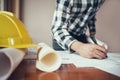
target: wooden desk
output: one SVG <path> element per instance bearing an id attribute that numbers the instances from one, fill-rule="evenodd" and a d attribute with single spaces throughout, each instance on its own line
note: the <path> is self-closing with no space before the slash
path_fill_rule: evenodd
<path id="1" fill-rule="evenodd" d="M 30 59 L 28 60 L 23 60 L 21 63 L 9 78 L 8 80 L 120 80 L 120 77 L 118 77 L 116 76 L 105 72 L 94 68 L 77 68 L 73 65 L 72 64 L 68 65 L 61 65 L 60 69 L 54 72 L 49 73 L 43 72 L 37 69 L 36 69 L 35 65 L 35 61 L 34 59 Z"/>

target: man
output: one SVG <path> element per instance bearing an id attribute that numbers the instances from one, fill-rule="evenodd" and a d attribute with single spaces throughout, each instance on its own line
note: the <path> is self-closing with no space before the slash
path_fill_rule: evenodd
<path id="1" fill-rule="evenodd" d="M 88 27 L 89 28 L 90 36 L 94 41 L 95 39 L 95 35 L 96 31 L 95 26 L 96 17 L 95 19 L 96 13 L 104 2 L 104 0 L 56 0 L 56 7 L 52 24 L 52 28 L 51 28 L 53 35 L 53 48 L 56 50 L 68 50 L 77 52 L 80 55 L 87 58 L 95 58 L 102 59 L 106 58 L 106 56 L 107 50 L 102 46 L 96 44 L 92 44 L 88 43 L 86 35 L 86 31 Z"/>

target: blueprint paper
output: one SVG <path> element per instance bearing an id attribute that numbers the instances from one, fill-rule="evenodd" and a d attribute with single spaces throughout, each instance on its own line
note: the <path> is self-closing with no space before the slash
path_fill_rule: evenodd
<path id="1" fill-rule="evenodd" d="M 5 49 L 0 49 L 0 80 L 7 80 L 12 73 L 15 69 L 20 63 L 23 59 L 25 55 L 25 52 L 19 49 L 11 48 L 3 48 Z"/>
<path id="2" fill-rule="evenodd" d="M 79 55 L 75 53 L 70 53 L 66 51 L 65 53 L 64 51 L 62 52 L 63 51 L 59 51 L 59 53 L 60 53 L 63 60 L 63 62 L 65 58 L 67 55 L 66 63 L 66 65 L 68 61 L 68 63 L 72 63 L 77 67 L 91 67 L 98 68 L 99 69 L 107 72 L 115 75 L 120 77 L 120 54 L 118 53 L 108 53 L 107 57 L 108 55 L 108 58 L 100 60 L 98 59 L 90 59 L 82 57 Z M 63 52 L 64 54 L 64 55 L 63 57 Z M 64 62 L 63 64 L 65 64 Z"/>

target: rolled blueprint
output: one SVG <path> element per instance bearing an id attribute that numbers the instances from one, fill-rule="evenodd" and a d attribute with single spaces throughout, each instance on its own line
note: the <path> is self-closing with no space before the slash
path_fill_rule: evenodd
<path id="1" fill-rule="evenodd" d="M 42 71 L 49 72 L 51 72 L 57 70 L 60 66 L 62 61 L 60 56 L 59 53 L 58 53 L 50 47 L 44 43 L 39 43 L 38 46 L 37 58 L 36 63 L 36 68 Z"/>
<path id="2" fill-rule="evenodd" d="M 8 78 L 15 69 L 20 63 L 23 59 L 25 55 L 25 53 L 22 49 L 20 50 L 21 49 L 9 48 L 3 48 L 5 49 L 0 49 L 0 80 L 7 80 Z"/>

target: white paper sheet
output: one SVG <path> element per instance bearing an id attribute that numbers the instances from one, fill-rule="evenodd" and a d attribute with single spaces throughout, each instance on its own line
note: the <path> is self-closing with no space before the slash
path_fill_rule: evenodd
<path id="1" fill-rule="evenodd" d="M 66 57 L 67 55 L 66 64 L 71 62 L 72 63 L 77 67 L 94 67 L 102 70 L 115 75 L 120 77 L 120 54 L 118 53 L 108 53 L 108 58 L 100 60 L 98 59 L 88 59 L 80 56 L 74 53 L 70 54 L 69 52 L 59 51 L 59 53 L 60 53 L 63 60 L 62 63 L 63 61 L 63 65 L 64 63 L 65 65 L 64 60 Z"/>
<path id="2" fill-rule="evenodd" d="M 7 79 L 19 64 L 23 59 L 25 55 L 25 53 L 21 50 L 20 50 L 13 48 L 3 48 L 5 49 L 0 49 L 0 80 L 7 80 Z"/>

